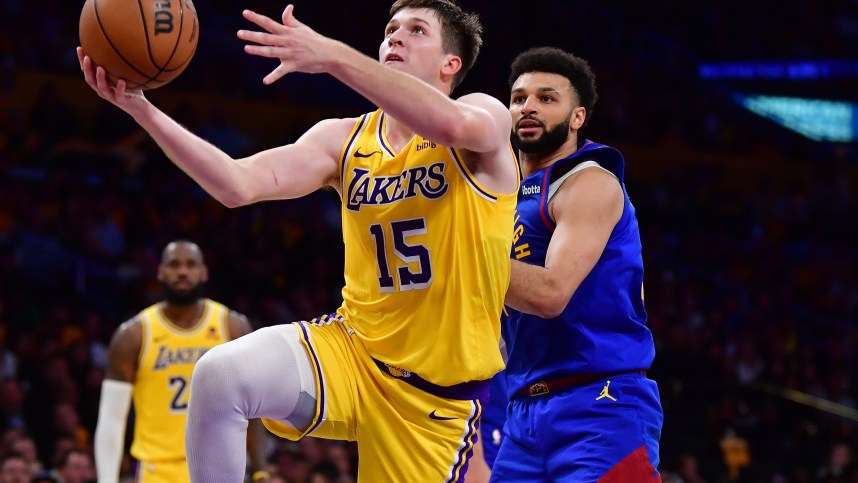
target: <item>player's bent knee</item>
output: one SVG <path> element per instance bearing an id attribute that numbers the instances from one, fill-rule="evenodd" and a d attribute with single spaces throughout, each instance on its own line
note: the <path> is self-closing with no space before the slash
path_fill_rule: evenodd
<path id="1" fill-rule="evenodd" d="M 191 378 L 191 401 L 202 399 L 219 399 L 221 395 L 231 390 L 230 385 L 235 379 L 231 365 L 231 356 L 227 351 L 219 350 L 225 346 L 221 345 L 213 348 L 206 352 L 196 363 Z"/>
<path id="2" fill-rule="evenodd" d="M 239 338 L 211 349 L 198 360 L 192 377 L 190 401 L 191 409 L 209 414 L 230 412 L 239 414 L 246 419 L 267 418 L 290 422 L 297 428 L 309 426 L 315 416 L 317 391 L 315 378 L 307 352 L 301 344 L 300 337 L 293 326 L 276 326 L 262 328 Z"/>

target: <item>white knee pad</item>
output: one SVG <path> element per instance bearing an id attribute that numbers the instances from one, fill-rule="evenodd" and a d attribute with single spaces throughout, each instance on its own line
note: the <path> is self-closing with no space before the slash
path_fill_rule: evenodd
<path id="1" fill-rule="evenodd" d="M 293 324 L 275 326 L 271 328 L 284 338 L 289 345 L 295 357 L 296 366 L 295 373 L 299 386 L 299 398 L 291 415 L 281 421 L 302 432 L 308 428 L 312 422 L 315 415 L 318 390 L 316 384 L 316 379 L 309 353 L 300 340 L 299 328 Z"/>
<path id="2" fill-rule="evenodd" d="M 263 328 L 234 340 L 211 349 L 198 361 L 192 377 L 191 404 L 205 404 L 209 402 L 241 414 L 247 419 L 268 418 L 284 422 L 299 430 L 309 427 L 315 414 L 317 389 L 309 355 L 299 338 L 299 328 L 290 324 Z"/>

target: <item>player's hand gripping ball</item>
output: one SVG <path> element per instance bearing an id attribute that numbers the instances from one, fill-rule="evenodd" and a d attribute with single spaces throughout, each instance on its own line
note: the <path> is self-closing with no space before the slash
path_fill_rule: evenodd
<path id="1" fill-rule="evenodd" d="M 162 86 L 176 78 L 189 64 L 196 50 L 199 37 L 199 22 L 192 0 L 86 0 L 80 17 L 79 32 L 81 47 L 94 63 L 105 69 L 110 83 L 115 85 L 118 78 L 125 79 L 128 89 L 151 89 Z"/>

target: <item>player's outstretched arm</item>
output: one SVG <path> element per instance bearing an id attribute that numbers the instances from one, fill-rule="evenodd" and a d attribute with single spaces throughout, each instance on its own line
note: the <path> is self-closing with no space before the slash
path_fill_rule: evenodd
<path id="1" fill-rule="evenodd" d="M 280 60 L 280 65 L 262 80 L 268 85 L 290 72 L 329 73 L 422 136 L 444 145 L 482 153 L 496 151 L 508 141 L 511 123 L 507 108 L 496 99 L 481 93 L 469 94 L 456 101 L 427 83 L 409 74 L 392 69 L 340 42 L 317 33 L 294 17 L 294 5 L 288 5 L 282 15 L 282 23 L 248 10 L 243 11 L 244 17 L 260 27 L 262 31 L 239 30 L 237 37 L 252 44 L 245 46 L 246 53 Z M 461 69 L 461 59 L 453 55 L 444 69 L 444 74 L 451 77 Z M 397 30 L 390 33 L 388 42 L 396 42 L 396 35 L 408 35 L 399 31 L 397 23 L 387 26 Z M 421 24 L 426 35 L 442 35 Z"/>
<path id="2" fill-rule="evenodd" d="M 109 347 L 109 358 L 107 374 L 102 386 L 97 424 L 94 436 L 94 452 L 97 476 L 99 483 L 114 483 L 118 481 L 124 449 L 124 441 L 127 418 L 131 403 L 132 390 L 137 368 L 137 363 L 142 344 L 142 328 L 139 319 L 135 318 L 125 323 L 115 332 Z"/>
<path id="3" fill-rule="evenodd" d="M 551 212 L 557 226 L 551 238 L 545 260 L 545 268 L 513 259 L 511 266 L 511 279 L 505 303 L 517 310 L 546 318 L 553 318 L 561 314 L 580 285 L 593 268 L 602 254 L 614 227 L 621 217 L 624 205 L 623 192 L 616 178 L 601 169 L 591 168 L 582 171 L 566 181 L 552 201 Z"/>
<path id="4" fill-rule="evenodd" d="M 217 147 L 192 133 L 146 100 L 141 91 L 126 91 L 124 81 L 120 79 L 115 88 L 108 84 L 104 69 L 95 65 L 82 49 L 78 48 L 79 61 L 87 83 L 102 97 L 125 111 L 152 137 L 170 159 L 220 202 L 229 207 L 240 206 L 263 200 L 295 198 L 309 193 L 338 179 L 337 159 L 342 144 L 353 125 L 353 120 L 338 119 L 319 122 L 294 144 L 265 151 L 244 159 L 235 160 Z"/>

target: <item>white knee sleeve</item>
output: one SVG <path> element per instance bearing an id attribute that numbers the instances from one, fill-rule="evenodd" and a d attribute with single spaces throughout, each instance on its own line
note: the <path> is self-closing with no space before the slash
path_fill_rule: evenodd
<path id="1" fill-rule="evenodd" d="M 307 352 L 298 339 L 298 329 L 294 325 L 264 328 L 211 349 L 197 362 L 192 376 L 186 433 L 186 447 L 191 479 L 195 483 L 242 481 L 246 463 L 246 440 L 247 420 L 264 417 L 284 422 L 298 429 L 306 429 L 311 423 L 314 415 L 316 394 L 315 379 Z"/>
<path id="2" fill-rule="evenodd" d="M 295 357 L 297 379 L 299 383 L 299 399 L 291 414 L 281 421 L 302 432 L 311 424 L 315 414 L 316 408 L 317 390 L 315 376 L 309 355 L 300 340 L 299 329 L 295 324 L 273 326 L 271 329 L 279 333 L 290 346 L 293 354 L 300 354 L 304 357 Z"/>

